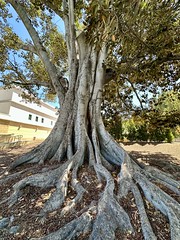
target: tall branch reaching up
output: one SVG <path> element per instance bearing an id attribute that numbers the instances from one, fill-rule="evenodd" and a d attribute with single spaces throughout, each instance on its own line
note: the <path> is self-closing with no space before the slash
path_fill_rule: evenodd
<path id="1" fill-rule="evenodd" d="M 66 40 L 68 51 L 69 72 L 70 84 L 71 85 L 73 86 L 76 78 L 77 72 L 78 63 L 77 61 L 76 42 L 75 24 L 74 11 L 74 1 L 72 0 L 65 0 L 63 1 L 64 15 L 64 19 L 66 35 Z"/>
<path id="2" fill-rule="evenodd" d="M 21 4 L 14 0 L 7 0 L 6 2 L 11 4 L 18 14 L 22 20 L 33 41 L 35 47 L 37 51 L 38 55 L 43 62 L 44 65 L 46 69 L 54 87 L 55 88 L 57 93 L 59 93 L 58 96 L 61 103 L 62 104 L 64 100 L 65 91 L 62 85 L 59 80 L 63 77 L 61 76 L 59 76 L 56 68 L 49 59 L 49 58 L 48 54 L 39 37 L 38 34 L 32 24 L 24 8 Z"/>
<path id="3" fill-rule="evenodd" d="M 21 49 L 35 54 L 38 55 L 38 53 L 35 47 L 31 44 L 21 43 L 19 46 Z"/>
<path id="4" fill-rule="evenodd" d="M 133 84 L 129 79 L 130 78 L 127 78 L 123 76 L 120 77 L 124 78 L 127 82 L 129 82 L 138 100 L 142 110 L 144 109 L 142 102 L 138 94 L 136 89 Z"/>

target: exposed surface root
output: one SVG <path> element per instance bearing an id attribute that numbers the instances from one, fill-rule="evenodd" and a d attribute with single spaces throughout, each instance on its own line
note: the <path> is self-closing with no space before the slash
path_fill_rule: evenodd
<path id="1" fill-rule="evenodd" d="M 47 149 L 47 148 L 43 150 L 43 147 L 44 143 L 41 143 L 38 147 L 30 151 L 30 152 L 23 155 L 14 161 L 11 165 L 11 169 L 13 169 L 20 165 L 21 165 L 25 163 L 37 163 L 41 161 L 42 163 L 44 160 L 44 153 L 46 158 L 47 153 L 46 155 L 45 153 Z"/>
<path id="2" fill-rule="evenodd" d="M 11 169 L 13 169 L 16 167 L 25 163 L 38 163 L 43 164 L 46 160 L 50 159 L 54 156 L 62 141 L 67 127 L 68 112 L 62 112 L 61 117 L 59 116 L 54 127 L 49 135 L 45 140 L 45 141 L 40 144 L 35 148 L 30 151 L 31 152 L 26 153 L 14 161 L 12 165 L 11 163 Z"/>
<path id="3" fill-rule="evenodd" d="M 157 181 L 159 180 L 164 183 L 165 186 L 167 186 L 167 183 L 172 186 L 170 189 L 174 189 L 178 190 L 178 182 L 174 180 L 162 172 L 158 170 L 157 171 L 152 171 L 152 168 L 147 169 L 142 169 L 133 161 L 128 157 L 126 158 L 125 159 L 125 163 L 128 167 L 129 171 L 128 173 L 139 185 L 143 191 L 146 198 L 146 199 L 154 205 L 156 209 L 160 210 L 162 213 L 168 217 L 170 223 L 171 235 L 171 239 L 176 239 L 180 238 L 180 221 L 179 223 L 180 215 L 180 205 L 171 197 L 154 184 L 148 179 L 149 177 L 153 179 L 156 177 Z M 143 210 L 143 205 L 138 191 L 137 190 L 136 197 L 136 201 L 137 207 L 139 203 L 141 206 L 141 210 L 139 207 L 140 217 L 141 215 L 142 224 L 145 224 L 149 227 L 145 228 L 144 227 L 143 234 L 145 230 L 145 233 L 150 234 L 148 238 L 144 237 L 147 239 L 154 239 L 153 232 L 148 222 Z M 132 189 L 135 194 L 134 188 L 132 183 Z"/>
<path id="4" fill-rule="evenodd" d="M 120 172 L 118 176 L 118 182 L 119 186 L 118 191 L 118 197 L 120 198 L 126 196 L 131 189 L 131 186 L 133 182 L 132 183 L 132 178 L 133 174 L 131 165 L 130 161 L 125 161 L 129 158 L 126 153 L 125 158 L 125 160 L 123 164 L 122 163 Z"/>
<path id="5" fill-rule="evenodd" d="M 10 207 L 18 201 L 23 189 L 27 186 L 35 186 L 39 188 L 53 188 L 46 199 L 44 198 L 41 208 L 37 216 L 43 216 L 45 224 L 50 220 L 50 216 L 54 216 L 58 213 L 57 219 L 70 218 L 63 224 L 58 225 L 56 229 L 39 235 L 34 235 L 35 239 L 43 240 L 66 239 L 82 239 L 87 236 L 83 239 L 98 240 L 102 239 L 107 240 L 120 239 L 116 237 L 129 233 L 129 236 L 134 236 L 134 231 L 129 212 L 122 204 L 122 199 L 133 193 L 140 221 L 143 236 L 145 240 L 153 240 L 157 239 L 151 220 L 148 215 L 145 203 L 146 199 L 157 209 L 161 211 L 169 220 L 172 240 L 179 240 L 180 236 L 180 227 L 179 223 L 180 215 L 180 206 L 174 199 L 153 183 L 156 182 L 162 184 L 177 194 L 179 193 L 179 182 L 170 177 L 170 175 L 150 167 L 146 167 L 142 168 L 125 153 L 119 148 L 121 154 L 115 176 L 113 170 L 113 160 L 107 162 L 106 153 L 102 154 L 102 149 L 98 149 L 98 141 L 95 149 L 93 147 L 89 138 L 87 143 L 90 160 L 89 164 L 92 171 L 96 172 L 96 181 L 89 182 L 87 171 L 83 172 L 84 164 L 84 149 L 77 151 L 70 159 L 59 165 L 57 168 L 49 170 L 48 168 L 42 169 L 40 173 L 28 176 L 19 181 L 13 186 L 14 192 L 9 198 Z M 118 162 L 118 148 L 113 142 L 106 144 L 107 150 L 111 146 L 116 152 L 112 154 L 111 158 L 115 157 Z M 91 186 L 92 182 L 96 182 L 97 186 L 93 186 L 94 191 L 98 196 L 89 197 L 88 184 Z M 17 173 L 18 178 L 24 171 Z M 125 157 L 121 164 L 121 156 Z M 94 141 L 99 138 L 94 135 Z M 11 178 L 16 175 L 10 175 L 8 179 Z M 68 196 L 69 192 L 71 192 L 71 196 Z M 109 158 L 111 153 L 108 151 Z M 75 213 L 78 208 L 78 214 Z M 101 147 L 105 147 L 105 143 Z M 93 194 L 92 190 L 89 191 Z"/>
<path id="6" fill-rule="evenodd" d="M 180 205 L 171 197 L 155 185 L 147 180 L 147 178 L 140 173 L 136 173 L 134 177 L 142 189 L 146 198 L 159 210 L 165 215 L 169 218 L 171 233 L 171 240 L 175 240 L 180 238 L 180 220 L 179 222 L 180 216 Z"/>
<path id="7" fill-rule="evenodd" d="M 170 189 L 175 193 L 178 195 L 180 195 L 180 182 L 173 179 L 171 175 L 161 171 L 160 170 L 153 167 L 149 167 L 149 166 L 145 168 L 147 175 L 151 177 L 151 178 L 157 182 L 158 182 L 164 185 Z"/>
<path id="8" fill-rule="evenodd" d="M 96 165 L 95 167 L 98 172 L 106 179 L 106 186 L 102 196 L 98 204 L 98 212 L 96 220 L 94 224 L 93 225 L 93 229 L 92 233 L 90 237 L 91 240 L 110 239 L 115 239 L 115 230 L 119 228 L 123 231 L 133 231 L 133 229 L 131 225 L 130 220 L 127 214 L 123 209 L 118 203 L 113 196 L 114 186 L 114 181 L 110 173 L 101 165 Z"/>
<path id="9" fill-rule="evenodd" d="M 21 195 L 21 189 L 25 188 L 27 185 L 40 187 L 42 188 L 46 188 L 54 186 L 56 183 L 58 178 L 67 167 L 69 163 L 70 162 L 66 162 L 60 167 L 56 169 L 52 170 L 51 170 L 48 172 L 41 173 L 30 176 L 27 177 L 16 183 L 13 187 L 14 192 L 9 199 L 9 205 L 12 206 L 18 199 Z"/>
<path id="10" fill-rule="evenodd" d="M 62 209 L 61 213 L 62 217 L 63 215 L 74 211 L 74 209 L 75 205 L 79 203 L 81 200 L 86 190 L 84 188 L 80 183 L 77 178 L 77 173 L 78 167 L 75 167 L 73 170 L 72 175 L 72 179 L 71 184 L 73 188 L 76 192 L 77 195 L 76 196 L 73 200 L 68 201 L 65 207 Z"/>
<path id="11" fill-rule="evenodd" d="M 64 171 L 60 177 L 56 184 L 56 190 L 52 195 L 47 201 L 40 214 L 40 215 L 44 215 L 45 213 L 50 212 L 59 208 L 64 202 L 66 195 L 67 197 L 68 185 L 68 181 L 69 181 L 68 177 L 71 167 L 72 164 L 70 163 L 68 167 Z"/>
<path id="12" fill-rule="evenodd" d="M 92 221 L 96 212 L 96 208 L 97 207 L 93 206 L 89 208 L 89 210 L 84 213 L 79 217 L 78 218 L 73 220 L 69 223 L 57 231 L 50 234 L 44 237 L 38 238 L 34 238 L 31 240 L 63 240 L 78 239 L 78 236 L 81 234 L 87 234 L 91 229 L 92 225 Z"/>
<path id="13" fill-rule="evenodd" d="M 4 184 L 10 180 L 15 178 L 18 177 L 25 172 L 29 171 L 27 170 L 29 169 L 24 169 L 26 170 L 20 171 L 16 173 L 10 174 L 12 175 L 5 176 L 1 179 L 0 180 L 0 185 L 3 184 Z"/>
<path id="14" fill-rule="evenodd" d="M 136 204 L 139 211 L 141 223 L 141 225 L 144 237 L 145 240 L 153 240 L 157 239 L 154 233 L 148 218 L 146 212 L 144 205 L 143 200 L 141 196 L 140 192 L 138 188 L 135 184 L 134 185 L 133 183 L 131 188 L 134 195 Z"/>

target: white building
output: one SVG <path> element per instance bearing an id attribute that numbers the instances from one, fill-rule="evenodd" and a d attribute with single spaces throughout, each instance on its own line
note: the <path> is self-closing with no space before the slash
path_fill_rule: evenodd
<path id="1" fill-rule="evenodd" d="M 7 133 L 22 134 L 24 139 L 43 139 L 47 137 L 54 125 L 57 119 L 57 110 L 48 104 L 41 101 L 39 104 L 35 103 L 31 103 L 27 101 L 22 98 L 22 90 L 14 88 L 5 90 L 2 88 L 0 88 L 0 133 Z"/>

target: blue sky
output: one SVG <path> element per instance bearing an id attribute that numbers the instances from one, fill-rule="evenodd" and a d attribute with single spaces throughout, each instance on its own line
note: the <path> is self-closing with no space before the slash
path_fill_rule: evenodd
<path id="1" fill-rule="evenodd" d="M 17 21 L 18 16 L 15 10 L 10 5 L 9 9 L 13 17 L 8 19 L 8 23 L 9 23 L 13 30 L 23 41 L 30 40 L 31 38 L 29 34 L 21 20 Z M 61 33 L 65 34 L 64 22 L 63 22 L 61 18 L 56 15 L 53 19 L 54 24 L 56 25 L 58 29 Z M 50 104 L 55 107 L 58 106 L 58 102 L 57 101 L 55 102 L 47 102 Z M 19 61 L 21 61 L 20 58 Z"/>
<path id="2" fill-rule="evenodd" d="M 12 13 L 13 17 L 8 19 L 8 21 L 10 25 L 13 29 L 16 34 L 24 41 L 29 40 L 31 39 L 28 32 L 24 26 L 21 20 L 17 21 L 16 20 L 18 16 L 15 10 L 10 6 L 9 8 L 11 13 Z M 64 23 L 61 18 L 56 15 L 53 19 L 54 24 L 57 26 L 59 31 L 64 34 L 65 32 Z M 138 106 L 139 104 L 139 102 L 135 95 L 133 98 L 133 100 L 134 104 Z M 58 102 L 57 101 L 55 102 L 48 102 L 53 106 L 58 106 Z M 21 61 L 20 58 L 19 61 Z"/>
<path id="3" fill-rule="evenodd" d="M 16 21 L 16 20 L 18 16 L 13 8 L 11 6 L 9 7 L 11 14 L 12 12 L 13 17 L 8 19 L 8 22 L 13 29 L 16 34 L 24 41 L 28 39 L 30 39 L 29 33 L 28 32 L 21 21 Z"/>
<path id="4" fill-rule="evenodd" d="M 20 21 L 16 21 L 16 20 L 18 16 L 15 10 L 10 6 L 9 8 L 11 13 L 12 13 L 13 17 L 8 20 L 9 23 L 12 27 L 14 31 L 21 39 L 25 41 L 26 39 L 30 39 L 29 33 L 28 32 L 24 26 L 21 20 Z M 57 26 L 59 31 L 64 34 L 65 32 L 64 23 L 62 19 L 56 15 L 55 17 L 54 15 L 53 21 L 56 26 Z"/>

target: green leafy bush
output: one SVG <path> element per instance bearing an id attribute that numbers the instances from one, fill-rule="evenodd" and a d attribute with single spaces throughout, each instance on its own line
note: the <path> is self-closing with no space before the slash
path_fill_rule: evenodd
<path id="1" fill-rule="evenodd" d="M 147 127 L 144 123 L 143 125 L 141 125 L 137 126 L 137 131 L 136 136 L 137 140 L 142 141 L 148 141 L 149 137 L 149 135 Z"/>
<path id="2" fill-rule="evenodd" d="M 162 142 L 166 140 L 166 133 L 164 129 L 162 128 L 161 128 L 157 127 L 159 128 L 154 128 L 149 131 L 149 140 L 152 141 L 158 142 Z"/>
<path id="3" fill-rule="evenodd" d="M 171 130 L 172 129 L 167 129 L 166 132 L 166 140 L 168 143 L 172 143 L 173 139 L 174 141 L 174 136 Z"/>

